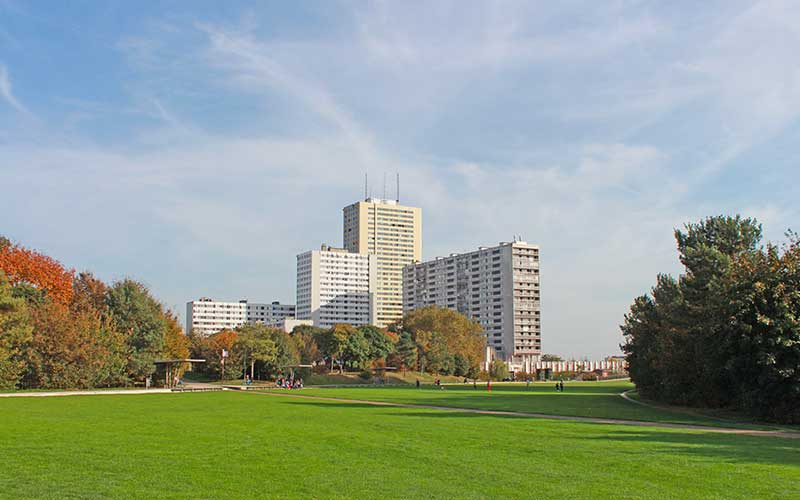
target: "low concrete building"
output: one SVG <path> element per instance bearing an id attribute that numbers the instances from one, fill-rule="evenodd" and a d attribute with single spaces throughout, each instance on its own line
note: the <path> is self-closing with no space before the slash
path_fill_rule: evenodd
<path id="1" fill-rule="evenodd" d="M 282 304 L 278 301 L 274 301 L 268 304 L 264 303 L 253 303 L 247 302 L 247 321 L 250 323 L 260 323 L 269 326 L 276 327 L 280 327 L 284 319 L 289 318 L 295 318 L 296 306 L 292 304 Z"/>
<path id="2" fill-rule="evenodd" d="M 277 303 L 252 303 L 245 299 L 235 302 L 216 301 L 210 298 L 204 297 L 198 300 L 187 302 L 186 319 L 186 333 L 193 331 L 202 335 L 210 335 L 226 329 L 232 329 L 246 323 L 259 323 L 274 327 L 279 327 L 285 318 L 294 318 L 295 305 Z"/>
<path id="3" fill-rule="evenodd" d="M 247 322 L 247 301 L 231 302 L 216 301 L 210 298 L 205 297 L 186 303 L 186 333 L 193 331 L 201 335 L 210 335 L 226 329 L 232 329 Z"/>

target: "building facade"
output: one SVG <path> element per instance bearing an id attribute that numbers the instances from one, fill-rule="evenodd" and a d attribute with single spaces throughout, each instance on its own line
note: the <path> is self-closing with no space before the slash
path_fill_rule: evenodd
<path id="1" fill-rule="evenodd" d="M 323 245 L 320 250 L 308 251 L 297 256 L 297 300 L 296 319 L 301 320 L 311 320 L 314 326 L 328 328 L 339 323 L 346 323 L 356 326 L 376 324 L 376 293 L 377 261 L 375 255 L 350 252 L 346 250 Z"/>
<path id="2" fill-rule="evenodd" d="M 541 356 L 541 319 L 539 269 L 539 247 L 520 241 L 515 241 L 488 248 L 481 247 L 476 251 L 409 265 L 404 268 L 404 308 L 406 312 L 427 306 L 433 305 L 457 311 L 477 321 L 482 327 L 494 355 L 508 362 L 512 369 L 529 371 Z"/>
<path id="3" fill-rule="evenodd" d="M 237 302 L 223 302 L 204 297 L 198 300 L 187 302 L 186 319 L 186 333 L 193 331 L 202 335 L 210 335 L 226 329 L 232 329 L 245 323 L 260 323 L 273 327 L 280 326 L 285 318 L 295 318 L 295 305 L 273 302 L 269 304 L 261 303 L 251 303 L 246 300 L 241 300 Z"/>
<path id="4" fill-rule="evenodd" d="M 251 323 L 259 323 L 274 327 L 278 327 L 282 325 L 284 319 L 289 318 L 295 318 L 296 312 L 296 306 L 291 304 L 282 304 L 278 301 L 274 301 L 268 304 L 264 303 L 253 303 L 247 302 L 247 321 Z"/>
<path id="5" fill-rule="evenodd" d="M 231 329 L 247 322 L 247 301 L 231 302 L 215 301 L 206 297 L 193 301 L 187 302 L 186 323 L 186 333 L 193 332 L 203 335 L 210 335 L 225 329 Z"/>
<path id="6" fill-rule="evenodd" d="M 376 326 L 384 327 L 402 318 L 403 312 L 403 266 L 422 259 L 421 208 L 402 205 L 396 200 L 368 198 L 343 208 L 343 238 L 344 248 L 354 253 L 375 255 L 377 265 L 376 314 Z"/>

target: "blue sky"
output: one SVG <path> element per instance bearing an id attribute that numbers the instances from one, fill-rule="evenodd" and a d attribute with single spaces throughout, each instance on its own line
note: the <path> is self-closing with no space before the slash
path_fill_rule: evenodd
<path id="1" fill-rule="evenodd" d="M 678 272 L 672 229 L 707 215 L 740 213 L 760 219 L 770 240 L 781 240 L 787 227 L 797 229 L 800 92 L 800 4 L 793 2 L 374 2 L 31 2 L 0 0 L 0 233 L 80 269 L 90 269 L 107 281 L 129 276 L 146 282 L 161 300 L 182 313 L 186 301 L 199 297 L 294 302 L 295 254 L 323 243 L 341 244 L 341 208 L 363 196 L 363 173 L 369 172 L 375 196 L 382 194 L 382 178 L 400 172 L 403 202 L 423 207 L 423 251 L 425 259 L 509 240 L 515 234 L 542 247 L 543 350 L 576 356 L 614 354 L 621 339 L 618 327 L 633 297 L 648 290 L 658 272 Z"/>

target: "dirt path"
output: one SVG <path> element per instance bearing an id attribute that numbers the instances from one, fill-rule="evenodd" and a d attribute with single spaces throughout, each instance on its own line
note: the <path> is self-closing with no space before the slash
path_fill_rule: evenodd
<path id="1" fill-rule="evenodd" d="M 425 409 L 465 413 L 472 413 L 485 415 L 506 416 L 569 421 L 642 427 L 656 427 L 700 431 L 716 433 L 754 436 L 759 437 L 776 437 L 792 439 L 800 439 L 800 433 L 777 430 L 761 430 L 739 429 L 697 425 L 653 422 L 590 417 L 570 416 L 508 411 L 467 408 L 388 402 L 304 395 L 293 393 L 271 392 L 256 392 L 261 395 L 351 403 L 364 404 L 376 406 L 393 407 L 415 409 Z"/>

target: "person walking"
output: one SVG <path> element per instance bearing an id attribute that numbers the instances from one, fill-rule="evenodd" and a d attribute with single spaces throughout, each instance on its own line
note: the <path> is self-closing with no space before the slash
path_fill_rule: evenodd
<path id="1" fill-rule="evenodd" d="M 531 381 L 531 380 L 529 376 L 526 380 L 526 389 L 529 390 Z"/>
<path id="2" fill-rule="evenodd" d="M 487 380 L 487 391 L 490 392 L 491 392 L 491 379 Z"/>
<path id="3" fill-rule="evenodd" d="M 419 379 L 416 379 L 416 387 L 419 388 L 420 388 L 420 383 Z"/>
<path id="4" fill-rule="evenodd" d="M 563 392 L 564 392 L 564 383 L 562 379 L 560 382 L 560 391 Z"/>

